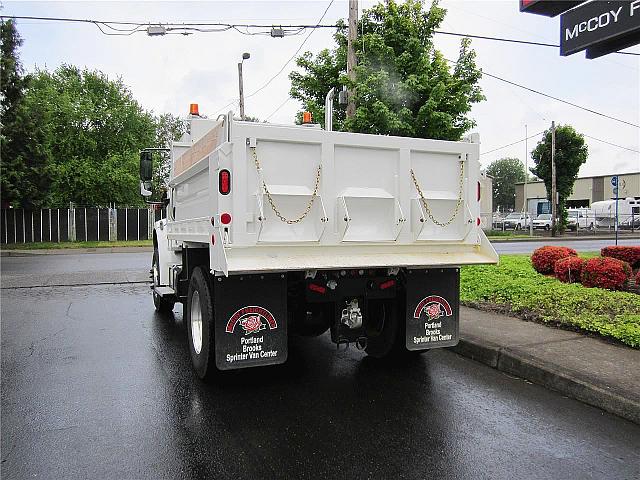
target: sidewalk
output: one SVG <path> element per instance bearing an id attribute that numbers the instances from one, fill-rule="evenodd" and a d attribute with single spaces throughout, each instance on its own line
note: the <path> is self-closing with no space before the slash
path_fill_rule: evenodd
<path id="1" fill-rule="evenodd" d="M 632 348 L 614 344 L 578 333 L 558 329 L 494 313 L 461 307 L 460 332 L 460 343 L 452 349 L 462 355 L 486 364 L 499 370 L 525 379 L 620 416 L 640 425 L 640 351 Z"/>

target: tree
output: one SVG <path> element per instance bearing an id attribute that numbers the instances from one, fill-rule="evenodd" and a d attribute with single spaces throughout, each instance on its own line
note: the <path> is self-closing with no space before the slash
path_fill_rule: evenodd
<path id="1" fill-rule="evenodd" d="M 504 158 L 493 161 L 486 170 L 487 174 L 492 177 L 493 193 L 493 203 L 495 207 L 499 207 L 501 211 L 506 211 L 521 208 L 521 205 L 515 206 L 515 183 L 524 182 L 526 177 L 524 165 L 518 158 Z"/>
<path id="2" fill-rule="evenodd" d="M 443 55 L 434 48 L 432 36 L 444 19 L 447 10 L 439 7 L 437 0 L 432 3 L 428 11 L 423 10 L 423 0 L 408 0 L 400 5 L 391 0 L 364 11 L 358 23 L 359 35 L 356 42 L 357 65 L 355 82 L 351 82 L 346 74 L 346 58 L 347 40 L 343 22 L 334 36 L 337 46 L 332 50 L 326 49 L 314 56 L 308 51 L 296 60 L 303 72 L 291 72 L 291 96 L 301 101 L 305 110 L 311 111 L 316 120 L 324 124 L 324 97 L 332 86 L 338 92 L 344 85 L 354 89 L 356 112 L 354 118 L 346 119 L 346 105 L 336 105 L 334 109 L 334 129 L 370 133 L 453 140 L 459 140 L 463 134 L 476 124 L 467 116 L 473 104 L 485 100 L 477 81 L 481 79 L 481 71 L 475 66 L 475 53 L 470 47 L 469 39 L 462 39 L 458 60 L 452 71 Z"/>
<path id="3" fill-rule="evenodd" d="M 1 98 L 0 113 L 1 132 L 0 137 L 0 156 L 1 160 L 0 179 L 0 189 L 3 207 L 10 205 L 27 207 L 40 206 L 45 200 L 47 187 L 50 182 L 47 159 L 42 140 L 42 109 L 37 105 L 30 109 L 25 105 L 24 99 L 30 78 L 23 75 L 23 70 L 16 50 L 23 44 L 12 20 L 1 22 L 0 29 L 1 52 L 0 67 L 0 94 Z"/>
<path id="4" fill-rule="evenodd" d="M 171 148 L 172 141 L 177 141 L 186 133 L 188 125 L 187 120 L 168 113 L 160 115 L 154 119 L 155 123 L 155 140 L 154 147 L 167 148 Z M 153 194 L 152 199 L 157 200 L 161 198 L 163 192 L 166 188 L 171 170 L 171 157 L 170 152 L 161 152 L 157 155 L 157 159 L 154 163 L 153 182 Z"/>
<path id="5" fill-rule="evenodd" d="M 585 142 L 583 135 L 576 132 L 574 128 L 568 125 L 556 127 L 555 138 L 556 187 L 559 198 L 559 208 L 560 230 L 564 229 L 567 223 L 566 200 L 572 193 L 574 184 L 579 172 L 580 166 L 586 162 L 588 155 L 588 147 Z M 530 171 L 544 181 L 547 193 L 547 198 L 551 201 L 551 177 L 552 173 L 551 162 L 551 153 L 552 139 L 551 128 L 543 134 L 542 139 L 533 151 L 532 155 L 535 165 Z"/>
<path id="6" fill-rule="evenodd" d="M 154 118 L 137 103 L 121 79 L 111 80 L 99 71 L 80 70 L 74 66 L 63 65 L 52 73 L 40 69 L 33 74 L 24 98 L 26 109 L 42 112 L 41 127 L 44 132 L 42 146 L 48 157 L 48 167 L 51 178 L 47 199 L 48 205 L 64 205 L 70 202 L 85 205 L 105 206 L 111 203 L 122 205 L 142 205 L 142 200 L 139 194 L 138 165 L 138 152 L 141 148 L 154 145 L 156 130 Z"/>

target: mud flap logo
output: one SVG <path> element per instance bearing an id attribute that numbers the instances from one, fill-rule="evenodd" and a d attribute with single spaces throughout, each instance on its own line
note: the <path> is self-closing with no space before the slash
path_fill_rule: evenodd
<path id="1" fill-rule="evenodd" d="M 432 321 L 445 316 L 451 316 L 453 312 L 449 302 L 443 297 L 435 295 L 431 295 L 422 299 L 418 304 L 414 312 L 414 318 L 419 320 L 423 311 L 424 311 L 429 320 Z"/>
<path id="2" fill-rule="evenodd" d="M 269 327 L 270 331 L 278 328 L 277 322 L 272 314 L 265 308 L 258 306 L 247 306 L 239 309 L 229 318 L 225 330 L 226 333 L 233 334 L 238 323 L 244 331 L 245 335 L 256 333 Z"/>
<path id="3" fill-rule="evenodd" d="M 453 312 L 449 303 L 445 298 L 436 295 L 432 295 L 422 299 L 418 304 L 414 312 L 414 318 L 420 321 L 423 311 L 427 318 L 424 324 L 424 337 L 416 337 L 413 342 L 420 343 L 434 343 L 452 340 L 453 336 L 450 334 L 443 333 L 443 318 L 452 316 Z"/>

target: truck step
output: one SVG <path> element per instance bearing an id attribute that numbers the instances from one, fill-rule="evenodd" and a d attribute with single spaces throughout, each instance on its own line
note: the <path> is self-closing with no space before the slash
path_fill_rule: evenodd
<path id="1" fill-rule="evenodd" d="M 152 287 L 154 292 L 161 297 L 166 297 L 175 296 L 175 292 L 174 289 L 168 286 L 155 286 L 153 287 Z"/>

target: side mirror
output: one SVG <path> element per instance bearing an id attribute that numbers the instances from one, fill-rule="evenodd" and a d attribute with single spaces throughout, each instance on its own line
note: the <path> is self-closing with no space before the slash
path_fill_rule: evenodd
<path id="1" fill-rule="evenodd" d="M 152 190 L 151 186 L 153 173 L 153 159 L 151 151 L 141 151 L 140 154 L 140 191 L 141 195 L 147 197 L 152 195 Z"/>
<path id="2" fill-rule="evenodd" d="M 149 182 L 152 180 L 153 170 L 153 161 L 152 152 L 148 151 L 141 151 L 140 154 L 140 180 L 143 182 Z"/>

